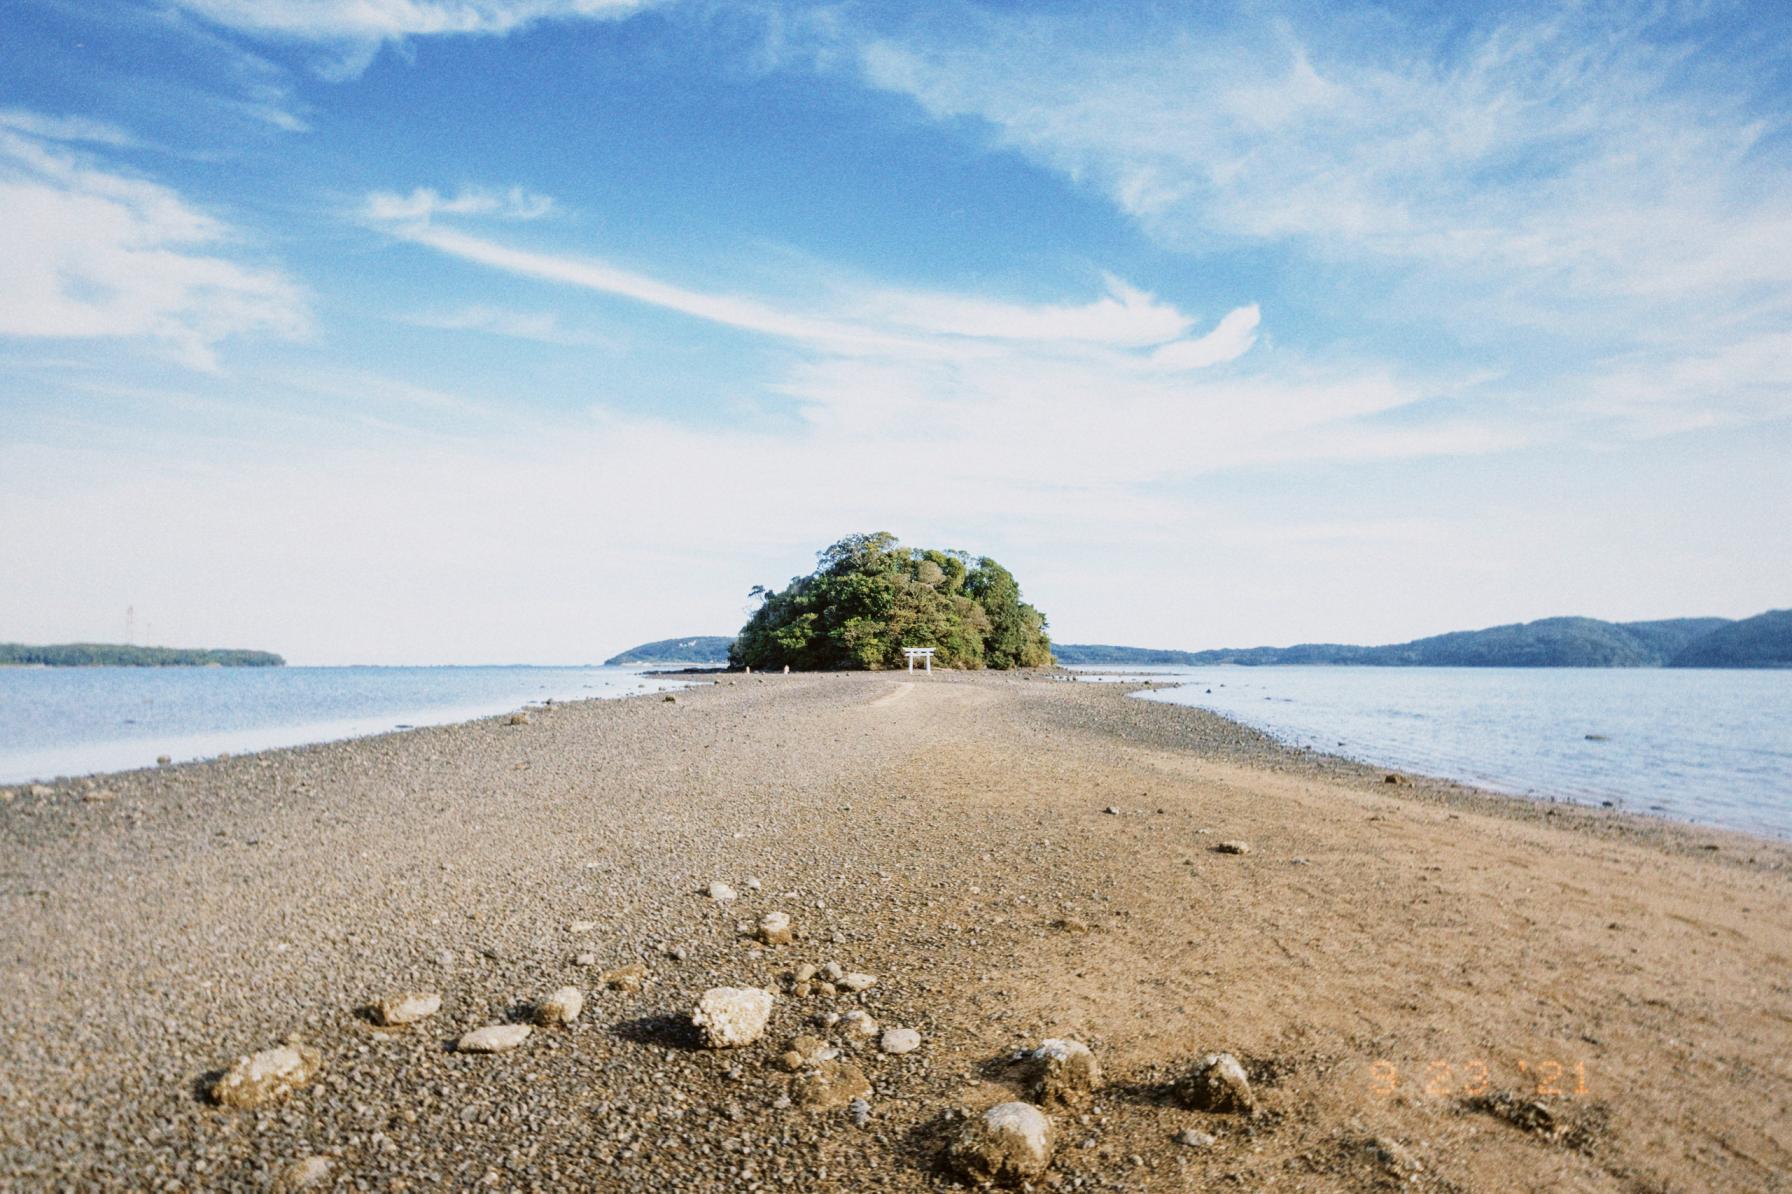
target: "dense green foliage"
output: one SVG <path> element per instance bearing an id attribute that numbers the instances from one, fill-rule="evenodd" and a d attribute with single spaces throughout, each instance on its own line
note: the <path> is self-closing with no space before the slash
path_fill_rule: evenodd
<path id="1" fill-rule="evenodd" d="M 0 642 L 0 665 L 89 666 L 237 666 L 257 667 L 284 666 L 282 656 L 266 652 L 235 649 L 194 649 L 82 643 L 39 646 Z"/>
<path id="2" fill-rule="evenodd" d="M 692 664 L 718 665 L 727 663 L 734 638 L 727 636 L 687 636 L 682 638 L 660 640 L 635 646 L 604 661 L 606 666 L 679 663 Z"/>
<path id="3" fill-rule="evenodd" d="M 1792 610 L 1776 610 L 1725 625 L 1689 643 L 1670 660 L 1669 666 L 1679 667 L 1770 668 L 1792 667 Z"/>
<path id="4" fill-rule="evenodd" d="M 962 668 L 1044 666 L 1051 658 L 1043 613 L 1023 601 L 1014 575 L 986 556 L 973 560 L 967 553 L 903 547 L 891 533 L 851 535 L 819 553 L 816 572 L 793 579 L 782 591 L 754 590 L 761 603 L 735 640 L 730 662 L 761 669 L 788 666 L 796 670 L 875 669 L 904 666 L 904 647 L 934 647 L 937 665 Z"/>
<path id="5" fill-rule="evenodd" d="M 1059 662 L 1072 665 L 1179 664 L 1419 666 L 1496 667 L 1657 667 L 1661 666 L 1762 667 L 1792 666 L 1792 611 L 1773 611 L 1738 623 L 1720 618 L 1688 618 L 1617 624 L 1589 618 L 1564 617 L 1433 636 L 1404 643 L 1372 647 L 1323 643 L 1188 652 L 1102 646 L 1058 645 L 1053 648 Z"/>

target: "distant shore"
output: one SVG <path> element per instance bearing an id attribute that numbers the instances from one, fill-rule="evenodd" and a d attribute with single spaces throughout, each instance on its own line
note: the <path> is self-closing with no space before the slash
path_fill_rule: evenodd
<path id="1" fill-rule="evenodd" d="M 1792 846 L 1607 811 L 1492 795 L 1294 750 L 1203 711 L 1126 699 L 1127 685 L 1037 683 L 1015 674 L 725 676 L 675 695 L 557 704 L 515 724 L 499 718 L 21 790 L 0 806 L 0 894 L 14 943 L 0 963 L 13 1008 L 0 1039 L 0 1184 L 261 1189 L 290 1163 L 314 1156 L 370 1189 L 467 1185 L 728 1190 L 759 1182 L 932 1190 L 952 1112 L 1027 1093 L 1012 1052 L 1056 1035 L 1089 1042 L 1108 1076 L 1093 1108 L 1060 1113 L 1055 1173 L 1154 1191 L 1212 1182 L 1348 1190 L 1411 1176 L 1442 1188 L 1768 1188 L 1792 1167 L 1786 1046 L 1792 994 L 1770 982 L 1792 940 Z M 205 1101 L 208 1075 L 295 1032 L 321 1053 L 323 1077 L 267 1112 L 224 1111 Z M 846 1109 L 808 1110 L 779 1058 L 792 1035 L 819 1032 L 871 1081 L 864 1127 Z M 778 994 L 766 1039 L 725 1053 L 696 1048 L 682 1017 L 701 990 L 760 985 Z M 538 1029 L 516 1054 L 475 1058 L 443 1044 L 570 983 L 589 997 L 577 1029 Z M 1256 1086 L 1256 1117 L 1185 1110 L 1169 1085 L 1209 1049 L 1236 1053 Z M 414 1030 L 374 1029 L 356 1009 L 402 989 L 440 991 L 444 1010 Z M 899 1057 L 811 1016 L 853 1010 L 921 1033 L 921 1049 Z M 792 970 L 833 960 L 878 979 L 864 994 L 792 994 Z M 739 934 L 770 910 L 791 915 L 797 944 L 766 948 Z M 599 973 L 638 961 L 648 977 L 641 991 L 606 990 Z M 701 894 L 719 880 L 740 894 L 724 905 Z"/>

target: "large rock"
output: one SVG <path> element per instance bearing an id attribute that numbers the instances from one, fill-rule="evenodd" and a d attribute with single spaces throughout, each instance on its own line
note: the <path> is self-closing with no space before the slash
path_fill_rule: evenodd
<path id="1" fill-rule="evenodd" d="M 538 1022 L 543 1025 L 570 1025 L 578 1019 L 584 1006 L 584 995 L 578 988 L 569 986 L 557 990 L 537 1005 L 535 1010 Z"/>
<path id="2" fill-rule="evenodd" d="M 774 1003 L 773 992 L 759 988 L 716 987 L 705 992 L 691 1016 L 692 1023 L 700 1032 L 707 1046 L 713 1048 L 729 1048 L 751 1044 L 763 1035 Z"/>
<path id="3" fill-rule="evenodd" d="M 237 1108 L 254 1108 L 277 1100 L 312 1081 L 321 1068 L 322 1060 L 318 1051 L 294 1040 L 282 1046 L 241 1057 L 211 1088 L 211 1097 L 220 1105 Z"/>
<path id="4" fill-rule="evenodd" d="M 415 1023 L 428 1018 L 440 1010 L 442 998 L 438 992 L 408 992 L 383 998 L 373 1005 L 374 1016 L 378 1023 L 387 1026 L 400 1026 Z"/>
<path id="5" fill-rule="evenodd" d="M 1235 1057 L 1228 1053 L 1209 1053 L 1198 1059 L 1192 1071 L 1175 1085 L 1176 1096 L 1187 1106 L 1202 1111 L 1252 1113 L 1256 1106 L 1255 1097 L 1244 1069 Z"/>
<path id="6" fill-rule="evenodd" d="M 820 1062 L 797 1077 L 793 1083 L 796 1101 L 809 1108 L 823 1110 L 844 1106 L 856 1099 L 863 1099 L 871 1093 L 872 1087 L 865 1075 L 855 1064 L 833 1060 Z"/>
<path id="7" fill-rule="evenodd" d="M 1005 1102 L 989 1108 L 983 1115 L 971 1118 L 948 1149 L 947 1160 L 951 1167 L 973 1184 L 1019 1185 L 1042 1178 L 1050 1163 L 1053 1146 L 1053 1128 L 1050 1120 L 1039 1108 L 1024 1102 Z"/>
<path id="8" fill-rule="evenodd" d="M 1102 1078 L 1099 1064 L 1087 1046 L 1075 1040 L 1054 1038 L 1045 1040 L 1029 1055 L 1033 1069 L 1034 1099 L 1042 1105 L 1075 1106 L 1085 1101 L 1101 1086 Z"/>
<path id="9" fill-rule="evenodd" d="M 527 1024 L 499 1024 L 485 1026 L 471 1031 L 460 1037 L 456 1045 L 457 1051 L 471 1053 L 495 1053 L 504 1052 L 517 1048 L 528 1038 L 532 1030 Z"/>

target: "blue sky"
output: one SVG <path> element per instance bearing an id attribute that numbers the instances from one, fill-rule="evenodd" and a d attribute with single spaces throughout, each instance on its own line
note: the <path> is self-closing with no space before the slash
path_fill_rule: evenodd
<path id="1" fill-rule="evenodd" d="M 300 662 L 578 662 L 650 637 L 735 629 L 749 588 L 807 570 L 817 547 L 859 529 L 992 554 L 1012 567 L 1062 639 L 1193 647 L 1307 640 L 1377 641 L 1566 612 L 1618 618 L 1751 613 L 1792 602 L 1792 18 L 1777 4 L 1454 6 L 737 3 L 601 0 L 171 0 L 148 4 L 21 0 L 0 37 L 0 541 L 14 565 L 0 591 L 0 639 L 119 639 L 132 606 L 140 641 L 271 647 Z"/>

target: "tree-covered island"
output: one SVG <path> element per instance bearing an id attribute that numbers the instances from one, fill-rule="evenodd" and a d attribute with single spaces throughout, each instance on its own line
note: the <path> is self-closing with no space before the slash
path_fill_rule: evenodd
<path id="1" fill-rule="evenodd" d="M 123 644 L 81 643 L 38 645 L 0 642 L 0 666 L 78 667 L 83 666 L 128 666 L 151 667 L 178 666 L 276 667 L 284 665 L 284 659 L 276 654 L 257 650 L 154 647 Z"/>
<path id="2" fill-rule="evenodd" d="M 1023 601 L 1015 576 L 994 560 L 959 551 L 912 548 L 901 545 L 894 534 L 880 532 L 846 537 L 818 554 L 819 566 L 810 575 L 793 578 L 782 591 L 756 586 L 750 594 L 761 602 L 739 634 L 730 653 L 731 664 L 765 670 L 788 666 L 794 670 L 879 669 L 904 666 L 904 647 L 935 647 L 935 663 L 946 667 L 1003 669 L 1049 665 L 1052 657 L 1044 613 Z"/>

